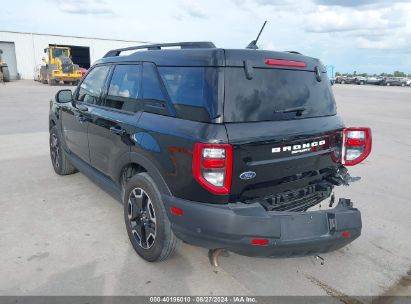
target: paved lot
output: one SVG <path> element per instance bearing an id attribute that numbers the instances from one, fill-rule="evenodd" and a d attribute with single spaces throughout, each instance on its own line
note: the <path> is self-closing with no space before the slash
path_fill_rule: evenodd
<path id="1" fill-rule="evenodd" d="M 371 126 L 373 130 L 373 153 L 366 162 L 349 170 L 353 176 L 361 176 L 363 180 L 347 188 L 337 189 L 337 195 L 350 197 L 362 211 L 364 228 L 360 238 L 346 248 L 322 256 L 325 260 L 324 266 L 314 257 L 279 259 L 249 258 L 231 254 L 229 258 L 221 258 L 221 268 L 215 270 L 208 263 L 207 250 L 184 244 L 178 254 L 166 262 L 152 264 L 145 262 L 136 255 L 129 243 L 124 225 L 121 205 L 81 174 L 63 177 L 54 174 L 48 155 L 48 114 L 49 100 L 61 87 L 51 87 L 30 81 L 18 81 L 0 87 L 0 295 L 156 295 L 160 294 L 221 295 L 245 294 L 254 295 L 332 295 L 338 298 L 344 296 L 395 294 L 411 294 L 410 284 L 411 270 L 411 176 L 411 88 L 344 85 L 334 86 L 339 111 L 348 126 Z"/>

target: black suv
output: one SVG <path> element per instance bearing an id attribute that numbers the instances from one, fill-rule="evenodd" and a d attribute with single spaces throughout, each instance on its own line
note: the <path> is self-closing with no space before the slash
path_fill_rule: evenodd
<path id="1" fill-rule="evenodd" d="M 69 90 L 60 90 L 50 105 L 50 150 L 52 163 L 57 174 L 64 175 L 80 170 L 123 201 L 125 223 L 130 240 L 137 253 L 148 261 L 164 260 L 175 250 L 181 240 L 216 251 L 227 250 L 250 256 L 285 256 L 315 254 L 337 249 L 353 241 L 361 232 L 361 215 L 348 199 L 340 198 L 331 209 L 309 210 L 329 198 L 326 206 L 334 204 L 333 186 L 346 185 L 353 180 L 345 168 L 365 160 L 371 150 L 371 133 L 369 128 L 346 128 L 336 113 L 336 104 L 325 69 L 319 60 L 294 53 L 244 49 L 219 49 L 209 42 L 187 42 L 181 43 L 141 46 L 110 51 L 90 69 L 73 93 Z"/>

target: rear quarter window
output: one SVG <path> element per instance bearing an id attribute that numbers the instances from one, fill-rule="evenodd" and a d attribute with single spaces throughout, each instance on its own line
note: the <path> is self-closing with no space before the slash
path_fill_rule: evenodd
<path id="1" fill-rule="evenodd" d="M 169 96 L 174 106 L 178 117 L 185 119 L 208 122 L 217 116 L 217 98 L 218 84 L 217 79 L 218 72 L 216 68 L 208 67 L 159 67 L 158 69 Z"/>

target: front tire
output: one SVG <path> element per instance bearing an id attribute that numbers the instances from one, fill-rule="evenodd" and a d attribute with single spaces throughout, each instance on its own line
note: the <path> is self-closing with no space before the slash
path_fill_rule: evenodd
<path id="1" fill-rule="evenodd" d="M 174 234 L 171 228 L 171 224 L 167 216 L 166 211 L 162 202 L 160 193 L 151 177 L 146 173 L 140 173 L 135 175 L 126 183 L 124 199 L 124 216 L 127 232 L 131 243 L 137 254 L 147 261 L 152 262 L 164 260 L 171 256 L 178 248 L 181 242 Z"/>
<path id="2" fill-rule="evenodd" d="M 49 145 L 50 149 L 50 155 L 53 167 L 55 172 L 60 175 L 67 175 L 75 173 L 77 170 L 71 163 L 67 156 L 63 150 L 61 144 L 61 139 L 58 132 L 57 127 L 53 126 L 50 131 Z"/>

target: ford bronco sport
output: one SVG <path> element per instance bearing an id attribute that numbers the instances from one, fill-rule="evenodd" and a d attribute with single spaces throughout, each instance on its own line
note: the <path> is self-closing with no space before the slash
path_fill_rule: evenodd
<path id="1" fill-rule="evenodd" d="M 337 249 L 359 237 L 361 232 L 361 215 L 348 199 L 340 198 L 334 205 L 333 188 L 353 181 L 345 167 L 358 164 L 368 156 L 371 150 L 371 132 L 369 128 L 346 128 L 336 112 L 336 104 L 325 69 L 319 60 L 294 53 L 246 49 L 220 49 L 208 41 L 139 46 L 110 51 L 91 68 L 74 91 L 60 90 L 50 105 L 50 151 L 53 167 L 57 174 L 66 175 L 80 170 L 123 202 L 126 228 L 132 245 L 137 253 L 148 261 L 164 260 L 174 252 L 181 240 L 216 251 L 226 250 L 249 256 L 279 256 L 312 255 Z M 331 208 L 311 209 L 328 198 Z"/>

